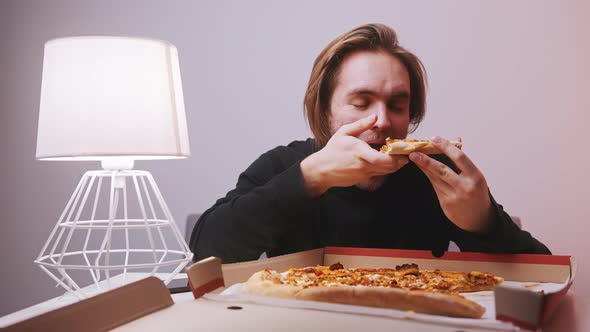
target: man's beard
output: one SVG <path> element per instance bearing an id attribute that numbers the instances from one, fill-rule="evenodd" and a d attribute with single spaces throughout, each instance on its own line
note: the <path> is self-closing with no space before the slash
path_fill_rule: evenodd
<path id="1" fill-rule="evenodd" d="M 371 192 L 375 191 L 381 187 L 385 181 L 387 175 L 381 175 L 379 176 L 374 176 L 368 179 L 369 180 L 362 181 L 358 183 L 355 185 L 357 188 Z"/>

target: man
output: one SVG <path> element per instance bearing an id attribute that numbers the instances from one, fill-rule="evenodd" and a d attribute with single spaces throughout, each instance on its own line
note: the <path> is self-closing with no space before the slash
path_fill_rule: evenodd
<path id="1" fill-rule="evenodd" d="M 423 66 L 416 56 L 399 46 L 395 32 L 382 24 L 369 24 L 355 29 L 335 39 L 320 54 L 314 64 L 305 97 L 305 112 L 315 139 L 293 142 L 266 152 L 241 174 L 236 187 L 203 214 L 192 233 L 190 244 L 196 260 L 216 255 L 226 263 L 257 259 L 263 251 L 272 256 L 326 246 L 421 249 L 441 255 L 452 240 L 464 251 L 507 253 L 532 253 L 551 254 L 547 248 L 528 233 L 519 229 L 491 196 L 484 176 L 465 153 L 440 137 L 434 138 L 435 145 L 445 154 L 433 156 L 416 153 L 405 156 L 391 156 L 377 151 L 387 138 L 405 138 L 409 131 L 419 125 L 425 113 L 426 82 Z"/>

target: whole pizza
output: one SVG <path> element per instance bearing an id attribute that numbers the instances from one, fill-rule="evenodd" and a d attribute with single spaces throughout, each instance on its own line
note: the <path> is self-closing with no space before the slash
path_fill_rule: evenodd
<path id="1" fill-rule="evenodd" d="M 416 264 L 406 264 L 392 268 L 344 268 L 339 262 L 330 266 L 320 266 L 300 268 L 293 268 L 281 273 L 267 268 L 252 275 L 247 282 L 242 285 L 241 292 L 246 294 L 328 302 L 407 310 L 423 313 L 461 317 L 479 318 L 485 313 L 485 308 L 475 302 L 463 297 L 459 293 L 490 290 L 503 281 L 503 278 L 487 273 L 475 271 L 467 272 L 460 272 L 436 270 L 420 270 Z"/>

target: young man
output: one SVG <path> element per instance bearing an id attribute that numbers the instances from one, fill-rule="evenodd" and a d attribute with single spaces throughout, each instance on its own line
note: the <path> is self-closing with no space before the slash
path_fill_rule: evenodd
<path id="1" fill-rule="evenodd" d="M 326 246 L 421 249 L 441 255 L 452 240 L 464 251 L 508 253 L 550 253 L 548 249 L 528 233 L 519 229 L 491 196 L 484 176 L 465 153 L 438 136 L 433 140 L 444 154 L 433 156 L 416 153 L 405 156 L 391 156 L 377 151 L 387 138 L 403 138 L 422 121 L 425 111 L 426 86 L 424 68 L 416 56 L 399 46 L 395 32 L 382 24 L 369 24 L 355 29 L 335 39 L 320 54 L 314 63 L 305 98 L 305 112 L 315 138 L 280 146 L 261 155 L 239 178 L 236 187 L 203 214 L 192 233 L 190 244 L 197 260 L 211 256 L 218 256 L 226 263 L 257 259 L 263 251 L 272 256 Z"/>

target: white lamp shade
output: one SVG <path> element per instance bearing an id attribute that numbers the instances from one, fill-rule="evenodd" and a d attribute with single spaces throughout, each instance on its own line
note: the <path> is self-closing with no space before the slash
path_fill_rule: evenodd
<path id="1" fill-rule="evenodd" d="M 164 159 L 190 156 L 190 151 L 177 49 L 171 44 L 164 41 L 140 38 L 97 36 L 86 36 L 55 39 L 47 42 L 45 46 L 36 155 L 37 159 L 71 159 L 98 160 L 108 157 L 129 157 L 133 159 Z"/>

